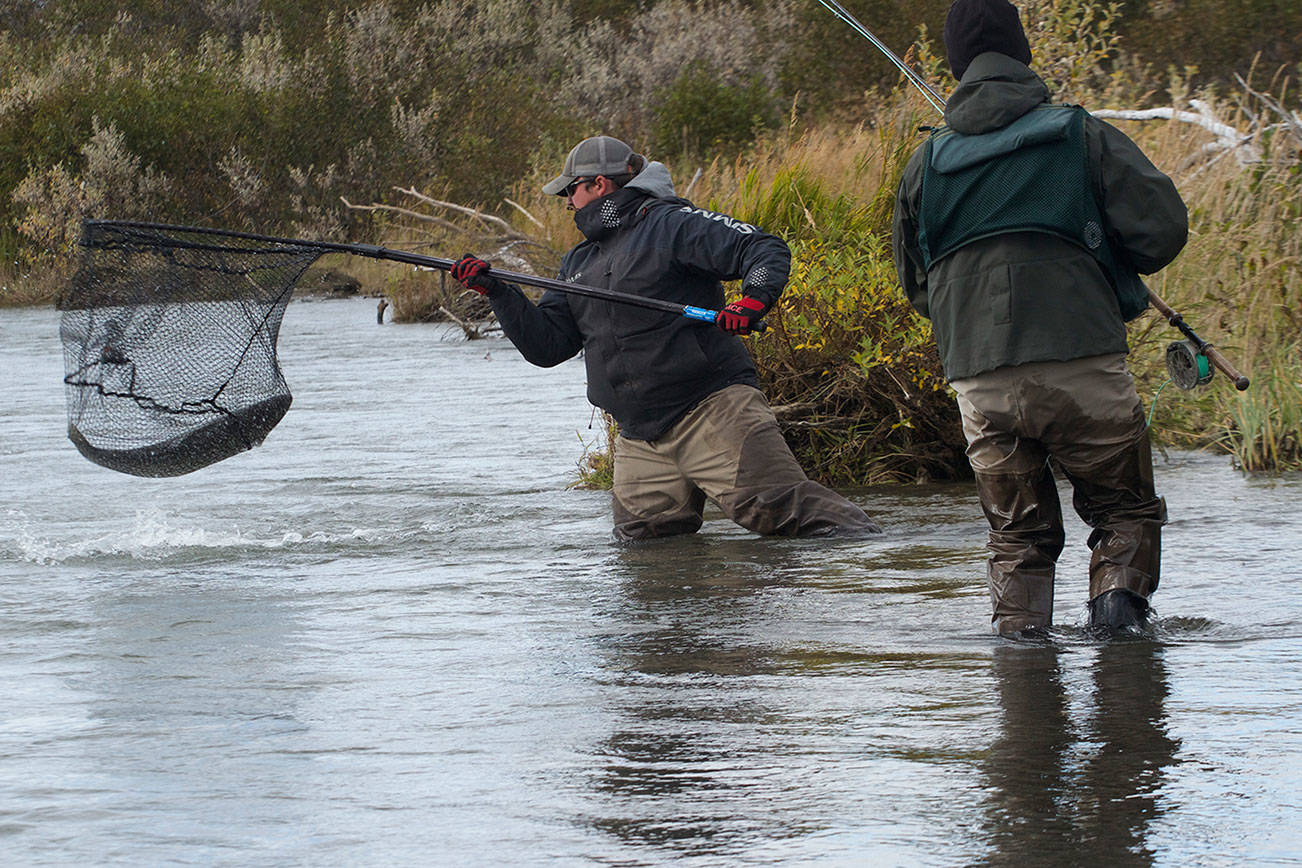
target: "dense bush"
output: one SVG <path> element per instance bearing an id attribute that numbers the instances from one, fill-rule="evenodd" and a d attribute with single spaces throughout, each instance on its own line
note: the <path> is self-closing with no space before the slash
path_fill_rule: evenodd
<path id="1" fill-rule="evenodd" d="M 604 132 L 644 144 L 659 122 L 656 112 L 686 72 L 689 80 L 678 88 L 716 89 L 725 95 L 740 91 L 753 106 L 760 101 L 759 87 L 769 90 L 774 105 L 785 105 L 788 93 L 779 80 L 780 64 L 792 45 L 793 0 L 779 0 L 751 5 L 733 0 L 706 3 L 701 0 L 661 0 L 631 15 L 627 21 L 607 20 L 586 23 L 573 34 L 567 47 L 570 63 L 561 82 L 561 96 L 591 132 Z M 689 138 L 700 138 L 691 127 L 698 122 L 711 123 L 707 112 L 695 110 L 687 120 Z M 680 141 L 681 128 L 672 130 L 672 141 Z"/>
<path id="2" fill-rule="evenodd" d="M 487 0 L 375 0 L 197 0 L 177 5 L 144 0 L 109 5 L 82 0 L 10 4 L 0 25 L 0 260 L 66 249 L 68 229 L 82 216 L 133 216 L 361 240 L 374 231 L 366 215 L 344 209 L 339 200 L 380 201 L 397 185 L 413 185 L 459 201 L 495 205 L 518 179 L 552 163 L 577 136 L 601 131 L 623 136 L 663 156 L 735 154 L 795 107 L 802 118 L 863 115 L 863 92 L 892 85 L 898 76 L 876 50 L 819 4 L 779 0 L 661 0 L 637 5 L 599 0 Z M 1245 64 L 1245 45 L 1264 46 L 1263 73 L 1299 59 L 1302 7 L 1273 0 L 1210 2 L 1027 0 L 1022 4 L 1039 66 L 1068 99 L 1097 94 L 1125 78 L 1130 99 L 1156 89 L 1152 82 L 1135 80 L 1120 48 L 1141 48 L 1151 69 L 1198 67 L 1223 81 Z M 922 33 L 937 32 L 949 0 L 859 0 L 852 11 L 901 52 Z M 950 84 L 944 63 L 924 39 L 914 57 L 941 88 Z"/>
<path id="3" fill-rule="evenodd" d="M 929 323 L 912 310 L 899 288 L 889 244 L 894 187 L 914 143 L 913 124 L 886 125 L 874 134 L 859 129 L 831 137 L 816 133 L 791 141 L 771 139 L 767 159 L 746 170 L 731 193 L 726 186 L 709 205 L 784 236 L 792 247 L 793 269 L 786 291 L 769 317 L 770 332 L 749 341 L 766 393 L 782 419 L 789 444 L 811 475 L 835 484 L 954 478 L 968 474 L 957 410 L 945 384 Z M 903 117 L 912 118 L 911 110 L 902 106 Z"/>
<path id="4" fill-rule="evenodd" d="M 324 18 L 315 44 L 297 50 L 272 22 L 233 39 L 208 33 L 191 51 L 141 41 L 135 19 L 119 15 L 100 36 L 55 36 L 19 68 L 0 94 L 0 223 L 41 230 L 28 236 L 30 254 L 67 250 L 68 235 L 43 231 L 49 225 L 85 217 L 137 216 L 335 237 L 361 234 L 339 197 L 366 202 L 383 196 L 396 184 L 416 184 L 467 201 L 493 200 L 528 169 L 540 140 L 573 134 L 547 81 L 559 72 L 557 42 L 546 29 L 569 27 L 564 15 L 538 16 L 532 2 L 502 0 L 473 6 L 446 2 L 425 7 L 402 20 L 384 2 Z M 95 139 L 112 142 L 113 168 L 97 173 L 91 158 Z M 119 189 L 107 198 L 76 192 L 83 184 L 112 178 Z M 8 59 L 20 59 L 19 45 L 11 40 L 3 44 Z M 147 187 L 154 195 L 147 201 L 134 195 Z M 520 65 L 531 66 L 535 75 L 519 76 Z"/>
<path id="5" fill-rule="evenodd" d="M 1235 73 L 1244 74 L 1255 64 L 1268 78 L 1282 67 L 1296 78 L 1302 58 L 1302 5 L 1294 0 L 1121 0 L 1118 27 L 1123 48 L 1159 69 L 1195 69 L 1194 83 L 1233 85 Z"/>
<path id="6" fill-rule="evenodd" d="M 721 80 L 700 62 L 687 66 L 673 84 L 654 95 L 655 116 L 648 131 L 648 144 L 650 152 L 665 156 L 711 154 L 734 156 L 753 143 L 760 133 L 775 126 L 779 117 L 772 93 L 762 80 L 756 79 L 742 84 L 729 84 Z"/>

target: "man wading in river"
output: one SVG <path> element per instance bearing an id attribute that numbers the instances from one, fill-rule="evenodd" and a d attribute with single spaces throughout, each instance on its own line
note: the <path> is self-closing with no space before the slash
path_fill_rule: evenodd
<path id="1" fill-rule="evenodd" d="M 615 138 L 598 136 L 581 141 L 569 154 L 561 174 L 542 189 L 565 198 L 585 239 L 563 258 L 559 279 L 711 309 L 724 307 L 723 280 L 741 279 L 741 298 L 721 310 L 714 327 L 682 316 L 547 290 L 535 307 L 516 286 L 495 277 L 488 263 L 469 255 L 456 262 L 451 275 L 465 286 L 487 296 L 505 333 L 530 363 L 549 368 L 584 351 L 590 401 L 613 415 L 621 430 L 614 447 L 614 534 L 625 541 L 696 532 L 707 496 L 740 525 L 763 534 L 798 536 L 879 532 L 879 528 L 856 505 L 806 477 L 784 441 L 775 418 L 759 388 L 754 365 L 741 339 L 777 300 L 787 281 L 791 253 L 784 241 L 730 217 L 700 209 L 675 195 L 667 168 L 649 161 Z"/>
<path id="2" fill-rule="evenodd" d="M 1046 84 L 1028 68 L 1032 55 L 1015 7 L 1006 0 L 957 0 L 949 10 L 944 30 L 947 57 L 959 84 L 944 110 L 945 123 L 911 158 L 898 189 L 893 238 L 898 275 L 914 308 L 931 319 L 946 375 L 956 392 L 979 495 L 990 526 L 988 576 L 995 630 L 1004 635 L 1051 625 L 1055 565 L 1064 543 L 1062 516 L 1051 464 L 1073 485 L 1075 509 L 1090 526 L 1090 625 L 1115 628 L 1144 626 L 1159 579 L 1160 539 L 1166 504 L 1155 494 L 1149 440 L 1143 409 L 1126 366 L 1125 322 L 1147 307 L 1147 292 L 1135 272 L 1154 273 L 1174 259 L 1187 239 L 1187 210 L 1172 182 L 1122 133 L 1077 108 L 1051 105 Z"/>

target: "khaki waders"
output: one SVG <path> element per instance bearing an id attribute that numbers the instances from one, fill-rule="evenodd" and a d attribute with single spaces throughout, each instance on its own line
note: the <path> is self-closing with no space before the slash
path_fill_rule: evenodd
<path id="1" fill-rule="evenodd" d="M 614 534 L 625 541 L 694 532 L 702 525 L 702 511 L 707 498 L 717 504 L 730 519 L 759 534 L 799 537 L 847 533 L 875 533 L 881 530 L 858 506 L 806 476 L 783 439 L 777 420 L 760 390 L 748 385 L 732 385 L 709 396 L 654 442 L 618 437 L 616 441 L 613 494 Z"/>
<path id="2" fill-rule="evenodd" d="M 1063 362 L 1039 362 L 1003 368 L 950 382 L 956 392 L 981 502 L 990 526 L 988 576 L 995 630 L 1004 634 L 1052 624 L 1053 588 L 1056 561 L 1064 545 L 1064 527 L 1052 466 L 1073 486 L 1075 510 L 1092 529 L 1087 542 L 1092 551 L 1089 573 L 1090 600 L 1109 590 L 1124 589 L 1146 598 L 1158 588 L 1161 527 L 1167 518 L 1164 501 L 1155 494 L 1149 438 L 1143 410 L 1121 352 Z"/>

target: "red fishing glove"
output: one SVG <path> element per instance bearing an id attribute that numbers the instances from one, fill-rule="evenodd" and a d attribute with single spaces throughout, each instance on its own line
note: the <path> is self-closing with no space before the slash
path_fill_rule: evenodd
<path id="1" fill-rule="evenodd" d="M 730 334 L 739 335 L 745 335 L 750 334 L 753 327 L 760 319 L 766 311 L 766 307 L 761 301 L 748 296 L 744 296 L 738 300 L 728 305 L 718 313 L 715 321 L 720 329 Z"/>
<path id="2" fill-rule="evenodd" d="M 470 254 L 466 254 L 450 268 L 450 275 L 465 287 L 482 295 L 501 286 L 502 282 L 490 273 L 492 268 L 489 263 Z"/>

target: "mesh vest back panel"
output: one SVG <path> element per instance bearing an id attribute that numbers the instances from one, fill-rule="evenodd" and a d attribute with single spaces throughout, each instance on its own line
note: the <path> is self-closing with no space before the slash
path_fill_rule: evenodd
<path id="1" fill-rule="evenodd" d="M 1047 106 L 1033 110 L 1006 127 L 982 135 L 964 135 L 947 128 L 936 130 L 929 140 L 923 179 L 919 239 L 927 267 L 960 247 L 982 238 L 1013 232 L 1042 231 L 1072 241 L 1098 256 L 1103 245 L 1102 225 L 1090 185 L 1083 126 L 1084 110 L 1072 107 Z"/>
<path id="2" fill-rule="evenodd" d="M 978 135 L 963 135 L 945 126 L 933 132 L 926 145 L 918 236 L 926 267 L 968 244 L 981 239 L 1014 232 L 1044 232 L 1079 245 L 1096 259 L 1116 292 L 1123 320 L 1131 320 L 1148 306 L 1148 290 L 1133 267 L 1118 260 L 1108 239 L 1105 220 L 1093 186 L 1085 135 L 1086 112 L 1080 106 L 1044 106 L 1036 108 L 1001 129 Z"/>

